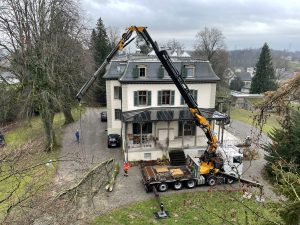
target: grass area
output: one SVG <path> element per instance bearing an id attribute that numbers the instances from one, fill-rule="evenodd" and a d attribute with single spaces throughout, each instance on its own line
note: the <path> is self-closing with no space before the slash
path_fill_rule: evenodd
<path id="1" fill-rule="evenodd" d="M 13 168 L 11 168 L 12 162 L 4 162 L 0 164 L 0 197 L 0 201 L 8 196 L 11 190 L 15 190 L 14 194 L 6 201 L 0 205 L 0 222 L 5 212 L 9 206 L 24 198 L 35 195 L 37 192 L 41 192 L 46 190 L 52 182 L 56 173 L 56 163 L 47 167 L 46 163 L 50 160 L 54 161 L 58 158 L 59 152 L 56 150 L 49 153 L 44 151 L 44 144 L 45 136 L 42 122 L 40 117 L 34 117 L 29 124 L 28 121 L 19 121 L 15 127 L 5 134 L 5 137 L 7 146 L 2 150 L 8 153 L 18 152 L 23 146 L 30 145 L 28 152 L 24 152 L 19 159 L 14 159 Z M 62 130 L 64 123 L 64 117 L 62 112 L 55 115 L 54 122 L 54 126 L 58 143 L 60 144 Z M 75 120 L 79 120 L 80 113 L 84 113 L 84 109 L 76 108 L 72 110 L 72 114 Z M 40 166 L 24 171 L 24 169 L 29 168 L 40 163 L 42 164 Z M 2 182 L 1 180 L 14 172 L 15 174 Z"/>
<path id="2" fill-rule="evenodd" d="M 230 114 L 231 119 L 240 121 L 250 125 L 254 124 L 253 123 L 253 121 L 254 113 L 248 110 L 237 108 L 232 108 Z M 263 128 L 263 132 L 265 133 L 269 133 L 273 128 L 279 128 L 280 126 L 279 122 L 278 124 L 277 116 L 272 114 L 271 114 Z"/>
<path id="3" fill-rule="evenodd" d="M 298 71 L 300 70 L 300 62 L 298 61 L 289 61 L 288 63 L 288 67 L 291 72 Z"/>
<path id="4" fill-rule="evenodd" d="M 250 98 L 246 100 L 249 101 L 252 105 L 256 105 L 261 103 L 265 100 L 261 98 Z"/>
<path id="5" fill-rule="evenodd" d="M 142 225 L 155 224 L 166 224 L 170 225 L 175 224 L 240 224 L 267 224 L 267 220 L 278 222 L 279 218 L 274 205 L 269 203 L 261 204 L 252 199 L 248 200 L 241 198 L 241 193 L 237 192 L 214 192 L 203 192 L 183 193 L 164 196 L 162 198 L 165 208 L 170 214 L 170 218 L 162 220 L 156 220 L 153 213 L 159 211 L 158 205 L 156 201 L 152 199 L 137 203 L 131 204 L 125 207 L 115 210 L 110 213 L 97 217 L 90 225 L 115 224 L 121 225 L 134 224 Z M 262 217 L 258 217 L 255 213 L 256 213 Z"/>
<path id="6" fill-rule="evenodd" d="M 33 117 L 30 122 L 28 121 L 24 121 L 18 122 L 18 125 L 12 130 L 5 134 L 5 139 L 8 146 L 13 146 L 13 147 L 21 145 L 31 140 L 41 137 L 45 136 L 44 135 L 43 125 L 41 120 L 40 117 Z M 54 128 L 58 138 L 59 140 L 59 133 L 64 124 L 64 118 L 63 113 L 59 113 L 55 115 L 54 120 Z M 79 108 L 75 108 L 72 110 L 72 114 L 75 120 L 78 120 L 80 115 L 80 109 Z M 83 110 L 81 113 L 84 113 Z"/>

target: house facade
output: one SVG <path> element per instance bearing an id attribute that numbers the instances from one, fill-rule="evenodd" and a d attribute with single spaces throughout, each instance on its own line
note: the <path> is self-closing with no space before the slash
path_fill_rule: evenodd
<path id="1" fill-rule="evenodd" d="M 107 128 L 108 134 L 116 133 L 121 135 L 123 144 L 122 147 L 128 160 L 132 161 L 139 160 L 151 160 L 160 158 L 171 149 L 180 148 L 186 148 L 200 146 L 205 146 L 207 141 L 202 130 L 195 126 L 187 107 L 181 95 L 159 60 L 154 56 L 140 56 L 136 57 L 132 57 L 113 59 L 105 73 L 107 97 Z M 203 111 L 206 117 L 211 119 L 218 118 L 218 114 L 214 111 L 216 92 L 216 83 L 219 79 L 213 71 L 209 62 L 207 61 L 196 60 L 189 57 L 176 57 L 172 59 L 174 65 L 184 78 L 197 103 L 199 108 L 203 108 Z"/>

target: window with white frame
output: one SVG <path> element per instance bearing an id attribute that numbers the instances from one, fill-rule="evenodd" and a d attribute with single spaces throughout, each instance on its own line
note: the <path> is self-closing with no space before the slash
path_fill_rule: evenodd
<path id="1" fill-rule="evenodd" d="M 161 90 L 163 91 L 158 91 L 158 105 L 174 105 L 175 93 L 175 91 L 169 90 Z"/>
<path id="2" fill-rule="evenodd" d="M 162 66 L 162 75 L 164 76 L 161 76 L 165 79 L 171 79 L 171 78 L 165 68 Z"/>
<path id="3" fill-rule="evenodd" d="M 115 109 L 115 120 L 121 120 L 121 116 L 122 112 L 121 109 Z"/>
<path id="4" fill-rule="evenodd" d="M 186 73 L 186 77 L 189 78 L 195 77 L 195 67 L 193 66 L 187 65 L 186 67 L 185 65 Z"/>
<path id="5" fill-rule="evenodd" d="M 134 91 L 134 106 L 144 106 L 149 105 L 147 106 L 151 105 L 151 91 L 143 90 L 139 91 Z"/>
<path id="6" fill-rule="evenodd" d="M 121 86 L 115 86 L 114 89 L 114 99 L 121 99 L 122 93 L 122 91 Z"/>
<path id="7" fill-rule="evenodd" d="M 146 66 L 141 66 L 143 65 L 139 66 L 138 65 L 138 69 L 139 77 L 146 77 L 146 70 L 147 72 Z"/>

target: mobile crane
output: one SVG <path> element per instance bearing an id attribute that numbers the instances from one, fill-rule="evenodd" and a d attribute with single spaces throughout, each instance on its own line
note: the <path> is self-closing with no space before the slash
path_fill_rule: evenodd
<path id="1" fill-rule="evenodd" d="M 158 47 L 152 39 L 147 31 L 146 27 L 139 26 L 130 26 L 125 33 L 123 33 L 122 37 L 115 48 L 111 51 L 105 60 L 98 69 L 93 75 L 83 86 L 77 94 L 76 98 L 79 102 L 87 91 L 95 81 L 98 75 L 110 62 L 117 52 L 125 48 L 129 43 L 133 41 L 135 37 L 131 38 L 132 34 L 135 32 L 143 37 L 147 44 L 151 46 L 159 59 L 171 78 L 181 94 L 189 108 L 189 110 L 192 114 L 195 119 L 195 123 L 203 130 L 208 140 L 208 147 L 204 154 L 201 158 L 200 173 L 203 174 L 212 173 L 217 173 L 222 166 L 223 162 L 222 158 L 218 157 L 216 153 L 217 147 L 218 148 L 216 135 L 215 135 L 211 126 L 204 116 L 202 115 L 194 98 L 184 80 L 178 71 L 174 66 L 168 54 L 165 50 L 160 51 Z"/>
<path id="2" fill-rule="evenodd" d="M 213 186 L 216 182 L 215 177 L 221 174 L 221 176 L 231 180 L 236 179 L 241 174 L 229 175 L 223 167 L 231 167 L 227 160 L 226 166 L 224 166 L 224 161 L 226 161 L 226 157 L 224 155 L 217 153 L 218 144 L 216 136 L 211 126 L 208 121 L 203 115 L 199 109 L 197 103 L 194 98 L 184 80 L 173 64 L 166 50 L 160 50 L 147 31 L 146 27 L 138 26 L 130 26 L 122 36 L 116 47 L 111 51 L 105 60 L 98 69 L 84 85 L 76 95 L 76 99 L 80 101 L 96 79 L 98 75 L 110 62 L 115 55 L 135 39 L 135 37 L 131 38 L 132 34 L 135 32 L 143 38 L 153 49 L 158 58 L 181 94 L 189 108 L 190 113 L 193 115 L 196 125 L 200 127 L 204 132 L 208 140 L 208 146 L 204 153 L 200 158 L 199 165 L 197 165 L 197 173 L 193 175 L 189 171 L 189 169 L 182 168 L 168 169 L 164 168 L 163 171 L 176 171 L 180 174 L 182 173 L 183 177 L 189 188 L 195 187 L 197 179 L 199 184 L 209 183 L 208 184 Z M 151 185 L 158 186 L 159 191 L 166 191 L 167 185 L 164 186 L 165 183 L 155 179 L 150 185 L 150 180 L 151 176 L 147 176 L 151 173 L 157 178 L 151 169 L 143 168 L 142 173 L 145 187 L 147 191 Z M 172 181 L 175 189 L 181 189 L 178 179 L 172 178 Z M 260 184 L 243 179 L 243 183 L 249 183 L 260 187 Z M 238 153 L 240 158 L 242 158 L 242 154 Z"/>

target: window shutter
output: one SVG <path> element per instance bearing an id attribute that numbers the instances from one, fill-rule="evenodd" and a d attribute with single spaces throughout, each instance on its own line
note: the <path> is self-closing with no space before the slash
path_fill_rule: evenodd
<path id="1" fill-rule="evenodd" d="M 197 94 L 198 90 L 193 90 L 193 96 L 196 102 L 197 102 Z"/>
<path id="2" fill-rule="evenodd" d="M 122 99 L 122 87 L 119 87 L 119 99 Z"/>
<path id="3" fill-rule="evenodd" d="M 138 106 L 138 92 L 136 91 L 134 91 L 134 106 Z"/>
<path id="4" fill-rule="evenodd" d="M 175 91 L 171 91 L 171 100 L 170 104 L 173 105 L 174 105 L 175 95 Z"/>
<path id="5" fill-rule="evenodd" d="M 133 78 L 138 78 L 139 76 L 139 71 L 137 67 L 134 67 L 132 71 L 132 74 Z"/>
<path id="6" fill-rule="evenodd" d="M 186 70 L 185 66 L 182 66 L 181 72 L 181 76 L 184 78 L 188 77 L 187 76 L 187 68 Z"/>
<path id="7" fill-rule="evenodd" d="M 181 95 L 181 103 L 179 104 L 184 105 L 184 99 Z"/>
<path id="8" fill-rule="evenodd" d="M 158 78 L 163 78 L 164 76 L 164 68 L 163 67 L 159 67 L 158 72 Z"/>
<path id="9" fill-rule="evenodd" d="M 162 91 L 158 91 L 158 105 L 162 105 Z"/>
<path id="10" fill-rule="evenodd" d="M 151 91 L 147 91 L 147 105 L 150 105 L 151 107 Z"/>

